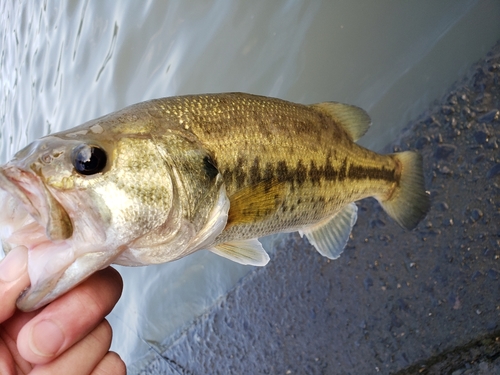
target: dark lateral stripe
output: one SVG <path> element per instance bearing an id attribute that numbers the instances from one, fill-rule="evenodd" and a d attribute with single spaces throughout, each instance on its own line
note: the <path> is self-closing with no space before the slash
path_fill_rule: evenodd
<path id="1" fill-rule="evenodd" d="M 378 180 L 382 180 L 390 182 L 396 182 L 396 173 L 395 169 L 386 169 L 385 167 L 379 168 L 366 167 L 355 165 L 351 165 L 348 174 L 348 178 L 357 180 L 364 179 Z"/>
<path id="2" fill-rule="evenodd" d="M 227 184 L 236 183 L 237 189 L 247 185 L 255 185 L 261 182 L 275 180 L 279 182 L 288 182 L 300 186 L 309 179 L 314 184 L 319 184 L 321 180 L 330 181 L 343 181 L 347 179 L 356 180 L 381 180 L 389 182 L 393 182 L 397 181 L 396 170 L 383 167 L 379 168 L 367 167 L 360 165 L 350 164 L 345 157 L 339 168 L 333 168 L 331 161 L 331 156 L 327 156 L 324 165 L 318 167 L 312 159 L 307 167 L 303 160 L 299 160 L 295 167 L 291 168 L 284 160 L 280 161 L 275 164 L 267 163 L 263 166 L 258 156 L 250 163 L 240 158 L 234 170 L 226 170 L 222 173 Z"/>

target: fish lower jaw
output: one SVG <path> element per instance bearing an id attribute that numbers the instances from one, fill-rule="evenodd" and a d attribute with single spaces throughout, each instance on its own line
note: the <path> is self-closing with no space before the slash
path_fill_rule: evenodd
<path id="1" fill-rule="evenodd" d="M 67 250 L 71 245 L 66 241 L 59 241 L 57 244 L 50 240 L 46 234 L 46 228 L 36 220 L 33 217 L 19 200 L 7 191 L 0 189 L 0 237 L 1 249 L 5 255 L 11 251 L 19 247 L 23 247 L 27 249 L 28 253 L 28 273 L 30 281 L 30 286 L 25 289 L 18 301 L 22 310 L 27 311 L 33 310 L 35 305 L 34 300 L 42 298 L 39 296 L 49 290 L 51 286 L 47 282 L 48 278 L 56 281 L 68 266 L 61 263 L 54 254 L 54 248 L 59 249 L 59 253 L 67 254 Z M 33 294 L 34 289 L 40 289 L 36 297 Z M 64 259 L 63 263 L 68 263 L 70 259 Z M 40 288 L 41 283 L 45 286 Z"/>
<path id="2" fill-rule="evenodd" d="M 74 255 L 73 248 L 70 242 L 65 250 L 62 244 L 53 257 L 58 261 L 55 263 L 46 263 L 47 268 L 38 259 L 30 265 L 39 266 L 38 272 L 31 284 L 22 294 L 16 302 L 17 307 L 24 312 L 33 311 L 46 305 L 61 296 L 81 283 L 94 273 L 110 265 L 121 250 L 118 248 L 113 251 L 109 251 L 104 247 L 87 248 L 78 256 Z"/>
<path id="3" fill-rule="evenodd" d="M 18 299 L 16 303 L 19 308 L 24 311 L 32 311 L 42 306 L 47 303 L 39 304 L 46 300 L 49 295 L 53 292 L 61 277 L 74 260 L 74 255 L 72 249 L 72 245 L 65 240 L 56 244 L 52 242 L 45 237 L 46 240 L 33 247 L 33 242 L 28 249 L 28 259 L 27 272 L 29 277 L 30 285 L 26 288 Z"/>

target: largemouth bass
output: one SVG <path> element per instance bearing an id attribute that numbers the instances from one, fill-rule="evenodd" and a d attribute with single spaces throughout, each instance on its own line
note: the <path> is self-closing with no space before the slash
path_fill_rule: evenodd
<path id="1" fill-rule="evenodd" d="M 429 210 L 429 198 L 425 191 L 421 156 L 411 151 L 381 156 L 354 143 L 369 127 L 370 119 L 366 112 L 354 106 L 332 102 L 303 105 L 272 98 L 239 93 L 226 93 L 165 98 L 139 103 L 71 129 L 41 138 L 17 153 L 12 160 L 0 168 L 0 187 L 3 191 L 0 210 L 1 239 L 5 252 L 19 245 L 29 249 L 28 269 L 31 285 L 18 299 L 17 306 L 26 312 L 43 306 L 78 284 L 94 272 L 112 263 L 131 266 L 170 262 L 204 248 L 242 264 L 265 265 L 269 258 L 257 238 L 273 233 L 299 231 L 324 256 L 334 259 L 341 255 L 357 216 L 355 201 L 374 196 L 389 215 L 404 228 L 413 229 Z"/>

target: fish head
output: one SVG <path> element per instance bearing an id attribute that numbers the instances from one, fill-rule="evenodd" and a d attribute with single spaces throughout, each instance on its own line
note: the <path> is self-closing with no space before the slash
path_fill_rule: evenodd
<path id="1" fill-rule="evenodd" d="M 28 271 L 31 284 L 18 299 L 17 306 L 24 311 L 34 310 L 48 303 L 75 286 L 96 271 L 109 265 L 122 253 L 129 248 L 130 243 L 170 220 L 173 203 L 173 191 L 170 171 L 157 158 L 155 145 L 148 139 L 128 134 L 93 134 L 91 125 L 41 138 L 17 153 L 12 160 L 0 167 L 0 236 L 5 253 L 16 246 L 25 246 L 28 250 Z"/>

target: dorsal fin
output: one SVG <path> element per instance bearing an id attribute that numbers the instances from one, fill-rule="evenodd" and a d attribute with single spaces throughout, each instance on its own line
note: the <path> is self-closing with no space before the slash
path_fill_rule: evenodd
<path id="1" fill-rule="evenodd" d="M 310 107 L 314 108 L 326 114 L 335 120 L 335 122 L 341 126 L 351 137 L 353 141 L 356 141 L 365 134 L 371 124 L 371 120 L 366 111 L 356 106 L 335 102 L 323 102 L 310 105 Z"/>

